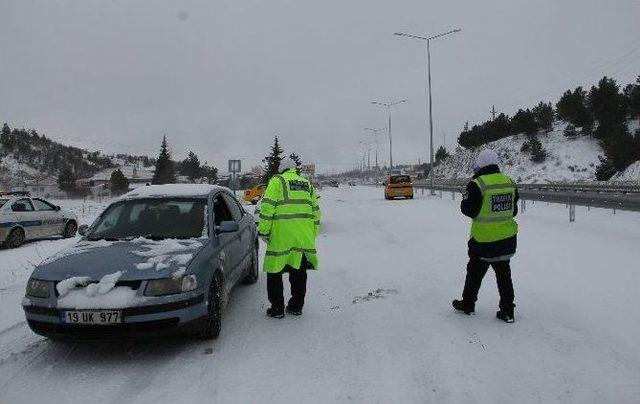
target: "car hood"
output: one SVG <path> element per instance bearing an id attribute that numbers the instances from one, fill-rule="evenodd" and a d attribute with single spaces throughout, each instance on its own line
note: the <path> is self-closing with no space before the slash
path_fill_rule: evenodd
<path id="1" fill-rule="evenodd" d="M 77 276 L 89 277 L 91 281 L 99 281 L 103 276 L 121 271 L 120 280 L 138 280 L 164 278 L 171 277 L 173 273 L 187 267 L 189 263 L 206 244 L 207 239 L 191 239 L 187 240 L 167 239 L 157 241 L 141 238 L 130 241 L 108 241 L 102 240 L 94 241 L 82 240 L 70 248 L 61 251 L 46 260 L 36 267 L 32 276 L 38 279 L 54 281 L 58 281 Z"/>

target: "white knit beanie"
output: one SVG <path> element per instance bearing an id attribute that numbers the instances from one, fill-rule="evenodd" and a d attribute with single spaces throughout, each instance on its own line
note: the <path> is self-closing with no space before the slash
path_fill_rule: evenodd
<path id="1" fill-rule="evenodd" d="M 490 149 L 485 149 L 480 152 L 476 158 L 474 165 L 474 172 L 478 172 L 481 169 L 490 165 L 499 165 L 499 158 L 497 154 L 494 150 Z"/>

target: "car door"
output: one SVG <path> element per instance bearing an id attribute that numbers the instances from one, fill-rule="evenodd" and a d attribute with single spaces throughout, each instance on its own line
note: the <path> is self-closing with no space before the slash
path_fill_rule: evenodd
<path id="1" fill-rule="evenodd" d="M 238 267 L 240 256 L 239 250 L 240 250 L 239 232 L 221 233 L 216 232 L 221 251 L 224 255 L 223 264 L 226 277 L 230 286 L 236 283 L 239 276 L 238 271 Z M 218 227 L 223 221 L 234 221 L 231 211 L 221 192 L 213 197 L 214 225 L 214 229 Z"/>
<path id="2" fill-rule="evenodd" d="M 63 220 L 59 212 L 54 205 L 39 198 L 33 198 L 32 201 L 38 216 L 42 222 L 41 229 L 41 237 L 46 237 L 63 234 L 62 233 Z"/>
<path id="3" fill-rule="evenodd" d="M 239 270 L 241 271 L 246 268 L 251 258 L 252 248 L 253 245 L 250 224 L 251 220 L 236 199 L 230 195 L 225 193 L 224 197 L 231 211 L 233 218 L 239 225 L 239 253 Z"/>
<path id="4" fill-rule="evenodd" d="M 21 198 L 11 204 L 11 209 L 16 218 L 17 221 L 24 230 L 26 239 L 30 239 L 37 238 L 42 236 L 41 223 L 30 199 L 28 198 Z"/>

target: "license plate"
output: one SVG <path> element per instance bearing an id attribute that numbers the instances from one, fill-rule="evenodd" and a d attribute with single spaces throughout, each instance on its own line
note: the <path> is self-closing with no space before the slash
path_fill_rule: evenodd
<path id="1" fill-rule="evenodd" d="M 122 315 L 121 311 L 99 311 L 63 311 L 60 316 L 62 322 L 70 324 L 86 324 L 105 325 L 122 323 Z"/>

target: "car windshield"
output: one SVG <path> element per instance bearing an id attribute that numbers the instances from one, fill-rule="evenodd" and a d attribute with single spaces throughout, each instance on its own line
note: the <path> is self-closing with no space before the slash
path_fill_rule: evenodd
<path id="1" fill-rule="evenodd" d="M 97 240 L 102 239 L 111 240 L 132 239 L 138 237 L 144 237 L 154 239 L 176 238 L 181 239 L 202 237 L 207 235 L 206 224 L 206 199 L 187 199 L 155 198 L 125 201 L 111 205 L 98 219 L 87 236 L 88 240 Z"/>
<path id="2" fill-rule="evenodd" d="M 411 182 L 410 177 L 405 175 L 401 176 L 394 176 L 390 178 L 390 183 L 393 184 L 407 183 Z"/>

